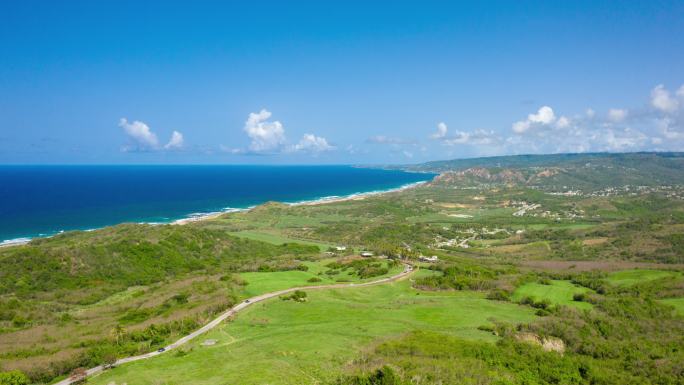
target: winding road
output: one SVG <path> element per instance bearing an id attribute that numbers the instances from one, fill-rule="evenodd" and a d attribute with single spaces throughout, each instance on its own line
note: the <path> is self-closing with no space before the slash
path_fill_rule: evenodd
<path id="1" fill-rule="evenodd" d="M 118 359 L 113 365 L 114 366 L 150 358 L 160 355 L 183 345 L 214 328 L 227 319 L 255 303 L 262 301 L 298 290 L 310 290 L 361 287 L 375 285 L 399 280 L 411 274 L 414 270 L 412 265 L 405 264 L 402 272 L 396 275 L 373 281 L 361 283 L 337 284 L 296 287 L 268 293 L 253 297 L 243 301 L 224 312 L 207 324 L 190 334 L 183 337 L 171 344 L 167 346 L 161 351 L 155 351 L 140 355 Z M 86 370 L 86 375 L 89 376 L 99 373 L 106 369 L 105 365 L 100 365 Z M 53 385 L 70 385 L 84 379 L 69 377 Z"/>

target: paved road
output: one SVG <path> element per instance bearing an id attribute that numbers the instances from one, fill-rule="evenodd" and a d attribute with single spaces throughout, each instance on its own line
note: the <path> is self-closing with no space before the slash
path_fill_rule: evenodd
<path id="1" fill-rule="evenodd" d="M 307 290 L 328 289 L 370 286 L 395 281 L 404 278 L 413 272 L 413 268 L 410 264 L 405 264 L 404 270 L 397 275 L 373 281 L 362 283 L 339 284 L 296 287 L 264 294 L 250 298 L 238 304 L 226 311 L 210 322 L 199 329 L 188 335 L 165 347 L 163 352 L 155 351 L 140 355 L 118 359 L 114 365 L 115 366 L 135 361 L 151 358 L 167 352 L 178 347 L 183 345 L 202 334 L 214 328 L 228 318 L 236 314 L 240 311 L 255 303 L 262 301 L 298 290 Z M 91 376 L 103 371 L 105 367 L 101 365 L 86 370 L 87 376 Z M 54 385 L 68 385 L 78 381 L 77 379 L 67 378 Z"/>

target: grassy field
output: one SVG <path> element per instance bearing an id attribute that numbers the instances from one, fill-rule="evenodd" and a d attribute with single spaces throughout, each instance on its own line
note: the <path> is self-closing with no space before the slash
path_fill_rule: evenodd
<path id="1" fill-rule="evenodd" d="M 641 282 L 645 282 L 670 277 L 680 277 L 682 273 L 671 271 L 640 269 L 636 269 L 634 270 L 630 270 L 618 271 L 610 274 L 606 279 L 609 283 L 619 286 L 630 286 Z"/>
<path id="2" fill-rule="evenodd" d="M 678 324 L 662 315 L 671 311 L 663 308 L 636 315 L 633 309 L 645 307 L 640 297 L 659 299 L 684 297 L 682 285 L 684 252 L 684 188 L 655 192 L 613 196 L 561 196 L 522 186 L 505 184 L 465 186 L 457 180 L 403 191 L 330 204 L 293 206 L 272 202 L 251 209 L 181 226 L 122 225 L 96 231 L 65 234 L 20 247 L 0 250 L 0 353 L 2 370 L 20 369 L 35 383 L 47 382 L 78 367 L 99 365 L 107 355 L 126 356 L 154 350 L 190 332 L 236 302 L 254 295 L 290 287 L 376 279 L 399 272 L 398 266 L 386 271 L 386 261 L 319 260 L 328 246 L 345 245 L 354 249 L 417 261 L 420 255 L 440 257 L 432 271 L 420 270 L 411 278 L 430 292 L 419 293 L 401 285 L 392 285 L 393 291 L 378 288 L 310 294 L 310 303 L 276 301 L 249 310 L 215 339 L 231 349 L 193 359 L 197 353 L 218 349 L 198 346 L 185 358 L 170 356 L 161 358 L 161 370 L 152 363 L 135 364 L 144 369 L 139 380 L 126 368 L 117 369 L 127 383 L 251 383 L 304 382 L 323 377 L 328 359 L 333 372 L 351 359 L 362 357 L 371 342 L 420 328 L 486 340 L 494 337 L 477 329 L 489 316 L 515 321 L 520 317 L 530 317 L 535 307 L 483 300 L 514 289 L 521 282 L 543 282 L 548 270 L 598 291 L 592 295 L 595 305 L 591 312 L 575 312 L 556 307 L 528 327 L 562 338 L 565 328 L 543 329 L 557 322 L 597 326 L 592 317 L 613 316 L 611 330 L 625 331 L 633 322 L 614 315 L 652 316 L 658 322 L 672 322 L 668 330 L 679 336 Z M 655 351 L 659 345 L 643 342 L 672 340 L 661 328 L 648 326 L 631 332 L 631 351 L 620 349 L 626 367 L 643 368 L 651 365 L 652 357 L 672 357 L 672 352 Z M 513 299 L 530 297 L 585 310 L 592 305 L 571 300 L 574 294 L 583 290 L 563 280 L 546 285 L 530 283 L 518 288 Z M 582 346 L 574 334 L 564 341 L 589 357 L 586 347 L 613 348 L 590 332 L 581 334 Z M 521 216 L 513 215 L 523 203 L 541 205 Z M 203 372 L 203 361 L 219 368 L 217 378 Z M 231 372 L 250 373 L 245 368 L 259 372 L 241 382 Z M 625 312 L 606 315 L 604 305 L 625 308 Z M 632 362 L 634 349 L 644 349 L 638 363 Z M 664 303 L 683 308 L 679 299 L 666 299 Z M 614 294 L 622 301 L 613 305 Z"/>
<path id="3" fill-rule="evenodd" d="M 492 340 L 496 338 L 492 334 L 478 330 L 478 326 L 489 324 L 491 319 L 516 323 L 534 320 L 533 309 L 513 304 L 486 300 L 480 292 L 420 292 L 410 287 L 410 282 L 406 281 L 364 288 L 311 291 L 306 304 L 276 299 L 252 307 L 240 314 L 233 322 L 222 325 L 186 348 L 187 354 L 181 355 L 172 352 L 151 360 L 122 366 L 92 379 L 93 384 L 125 383 L 129 385 L 158 384 L 310 384 L 335 378 L 347 363 L 357 355 L 358 351 L 371 346 L 373 342 L 415 330 L 434 330 L 469 339 Z M 202 346 L 201 342 L 210 339 L 218 341 L 214 346 Z"/>
<path id="4" fill-rule="evenodd" d="M 547 300 L 554 304 L 560 305 L 573 306 L 582 309 L 591 309 L 592 305 L 588 303 L 573 300 L 573 295 L 577 293 L 582 293 L 590 291 L 589 289 L 577 286 L 567 281 L 554 280 L 548 285 L 537 283 L 528 283 L 517 288 L 512 297 L 513 301 L 518 301 L 526 297 L 531 297 L 536 300 Z"/>
<path id="5" fill-rule="evenodd" d="M 332 244 L 290 238 L 273 232 L 257 231 L 243 230 L 245 231 L 232 232 L 231 235 L 269 243 L 277 245 L 281 245 L 285 243 L 297 243 L 318 246 L 321 251 L 324 251 L 333 246 Z"/>
<path id="6" fill-rule="evenodd" d="M 366 279 L 361 279 L 349 270 L 333 276 L 329 276 L 323 273 L 328 269 L 325 265 L 336 259 L 324 259 L 324 260 L 313 262 L 302 262 L 310 269 L 306 271 L 295 270 L 289 271 L 265 272 L 251 272 L 241 273 L 240 277 L 248 283 L 244 288 L 243 297 L 250 297 L 265 293 L 293 287 L 304 286 L 333 284 L 343 282 L 360 282 L 377 280 L 381 278 L 398 274 L 403 270 L 403 265 L 398 265 L 390 268 L 387 274 Z M 309 282 L 310 278 L 317 278 L 321 281 Z"/>
<path id="7" fill-rule="evenodd" d="M 679 297 L 681 298 L 670 298 L 661 300 L 662 303 L 673 306 L 675 310 L 679 315 L 684 316 L 684 297 Z"/>

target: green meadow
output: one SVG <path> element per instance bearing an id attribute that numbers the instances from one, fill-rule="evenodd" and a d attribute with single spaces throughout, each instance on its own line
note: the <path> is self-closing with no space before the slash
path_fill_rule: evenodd
<path id="1" fill-rule="evenodd" d="M 243 230 L 245 231 L 232 232 L 229 234 L 236 236 L 253 240 L 265 242 L 277 245 L 281 245 L 287 243 L 295 243 L 309 245 L 318 246 L 321 251 L 327 250 L 332 244 L 311 241 L 299 239 L 289 238 L 283 235 L 273 232 Z"/>
<path id="2" fill-rule="evenodd" d="M 674 307 L 677 314 L 684 316 L 684 297 L 680 297 L 678 298 L 672 298 L 664 299 L 660 300 L 660 302 Z"/>
<path id="3" fill-rule="evenodd" d="M 264 272 L 247 272 L 238 274 L 247 283 L 242 293 L 244 297 L 249 297 L 293 287 L 319 285 L 328 285 L 332 284 L 373 281 L 400 273 L 404 269 L 403 265 L 397 265 L 389 268 L 387 274 L 380 275 L 365 279 L 360 278 L 350 269 L 342 271 L 335 275 L 328 275 L 324 273 L 329 270 L 326 265 L 336 260 L 334 259 L 324 259 L 324 260 L 313 262 L 303 262 L 302 264 L 308 267 L 307 271 L 294 270 L 286 271 Z M 312 278 L 319 279 L 315 281 L 311 281 Z"/>
<path id="4" fill-rule="evenodd" d="M 551 304 L 560 305 L 573 306 L 582 309 L 591 309 L 592 305 L 585 302 L 573 301 L 574 294 L 583 293 L 591 291 L 585 287 L 577 286 L 568 281 L 554 280 L 547 284 L 543 284 L 535 282 L 525 284 L 517 288 L 513 294 L 512 300 L 519 301 L 526 297 L 532 297 L 535 301 L 544 300 L 548 300 Z"/>
<path id="5" fill-rule="evenodd" d="M 149 360 L 123 365 L 94 378 L 90 382 L 96 384 L 197 384 L 311 384 L 334 379 L 359 352 L 384 339 L 417 330 L 437 331 L 466 339 L 493 341 L 497 338 L 490 333 L 478 330 L 478 326 L 491 325 L 492 320 L 520 323 L 534 320 L 533 309 L 510 303 L 486 300 L 483 294 L 469 291 L 423 292 L 412 288 L 408 279 L 398 282 L 368 287 L 309 291 L 307 303 L 274 299 L 253 306 L 242 312 L 231 322 L 223 324 L 182 349 L 182 353 L 171 352 Z M 202 341 L 217 340 L 214 346 L 203 346 Z"/>
<path id="6" fill-rule="evenodd" d="M 640 269 L 635 269 L 633 270 L 626 270 L 614 272 L 608 275 L 607 279 L 605 280 L 614 285 L 621 286 L 631 286 L 642 282 L 646 282 L 664 278 L 681 276 L 681 273 L 673 271 Z"/>

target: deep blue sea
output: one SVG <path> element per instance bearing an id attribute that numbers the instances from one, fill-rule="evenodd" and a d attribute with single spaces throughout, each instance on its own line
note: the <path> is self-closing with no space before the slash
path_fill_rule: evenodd
<path id="1" fill-rule="evenodd" d="M 268 201 L 297 202 L 366 192 L 387 190 L 430 179 L 435 175 L 342 166 L 0 166 L 0 242 L 20 238 L 52 235 L 61 231 L 91 229 L 126 222 L 168 222 L 201 213 L 221 211 L 231 208 L 245 208 Z"/>

